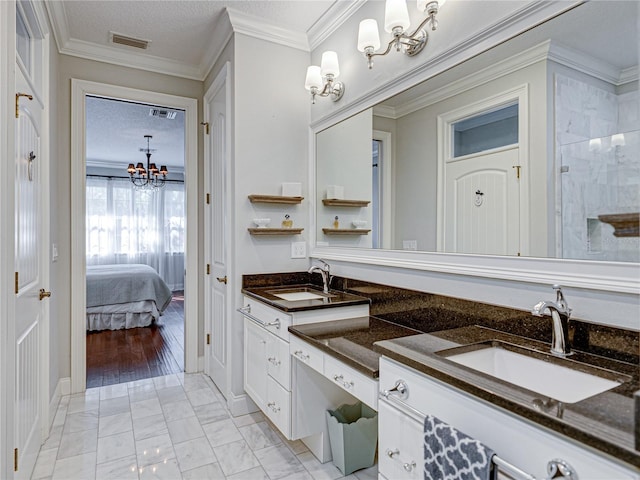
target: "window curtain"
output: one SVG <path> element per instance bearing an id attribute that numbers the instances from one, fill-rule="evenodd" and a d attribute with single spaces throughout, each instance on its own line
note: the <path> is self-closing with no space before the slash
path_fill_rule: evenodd
<path id="1" fill-rule="evenodd" d="M 128 179 L 123 179 L 100 177 L 88 177 L 86 183 L 86 239 L 87 265 L 139 263 L 148 265 L 154 268 L 172 290 L 184 290 L 185 216 L 185 196 L 183 183 L 168 183 L 162 188 L 150 190 L 136 190 Z"/>

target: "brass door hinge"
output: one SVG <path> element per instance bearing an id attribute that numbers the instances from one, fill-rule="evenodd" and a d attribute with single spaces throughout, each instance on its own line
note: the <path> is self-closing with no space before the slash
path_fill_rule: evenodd
<path id="1" fill-rule="evenodd" d="M 14 448 L 14 472 L 17 472 L 18 470 L 18 448 Z"/>
<path id="2" fill-rule="evenodd" d="M 201 122 L 199 123 L 205 127 L 205 133 L 208 135 L 210 132 L 210 127 L 208 122 Z"/>
<path id="3" fill-rule="evenodd" d="M 517 179 L 520 179 L 521 173 L 521 166 L 519 165 L 515 165 L 511 167 L 516 169 Z"/>
<path id="4" fill-rule="evenodd" d="M 210 204 L 210 193 L 207 193 L 206 196 L 206 204 Z"/>
<path id="5" fill-rule="evenodd" d="M 209 345 L 210 345 L 210 334 L 206 334 L 206 344 Z"/>
<path id="6" fill-rule="evenodd" d="M 19 293 L 19 272 L 15 272 L 15 278 L 14 293 L 17 294 Z"/>
<path id="7" fill-rule="evenodd" d="M 206 274 L 209 275 L 210 273 L 210 264 L 207 264 L 206 267 Z"/>

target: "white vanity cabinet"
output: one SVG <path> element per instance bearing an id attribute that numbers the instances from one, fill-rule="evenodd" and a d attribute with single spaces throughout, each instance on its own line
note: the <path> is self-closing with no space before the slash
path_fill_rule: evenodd
<path id="1" fill-rule="evenodd" d="M 403 397 L 396 392 L 392 392 L 387 399 L 381 398 L 379 402 L 379 472 L 382 478 L 395 479 L 422 479 L 423 447 L 423 414 L 431 414 L 492 448 L 500 458 L 539 479 L 547 478 L 546 466 L 548 461 L 559 458 L 569 463 L 575 470 L 580 480 L 598 480 L 605 479 L 628 480 L 640 478 L 638 472 L 618 463 L 584 446 L 556 434 L 520 417 L 498 408 L 384 356 L 380 362 L 380 391 L 393 389 L 399 380 L 406 385 L 408 394 Z"/>
<path id="2" fill-rule="evenodd" d="M 292 394 L 292 372 L 288 325 L 310 323 L 358 317 L 368 316 L 368 305 L 356 305 L 310 310 L 288 313 L 265 304 L 249 296 L 244 296 L 242 312 L 244 316 L 244 387 L 246 392 L 263 412 L 288 439 L 295 439 L 304 436 L 295 431 L 293 419 Z"/>

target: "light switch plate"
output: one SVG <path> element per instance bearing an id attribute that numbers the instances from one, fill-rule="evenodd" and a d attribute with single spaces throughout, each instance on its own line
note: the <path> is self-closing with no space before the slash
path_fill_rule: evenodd
<path id="1" fill-rule="evenodd" d="M 292 242 L 291 245 L 291 258 L 306 258 L 306 242 Z"/>

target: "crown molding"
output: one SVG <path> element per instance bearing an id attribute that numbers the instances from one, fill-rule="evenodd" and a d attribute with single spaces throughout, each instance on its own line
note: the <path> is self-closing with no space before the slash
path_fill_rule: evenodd
<path id="1" fill-rule="evenodd" d="M 393 119 L 397 119 L 421 109 L 492 81 L 543 60 L 551 60 L 572 69 L 589 75 L 615 85 L 620 85 L 638 79 L 638 67 L 621 70 L 607 63 L 580 52 L 556 43 L 550 39 L 533 47 L 448 84 L 395 107 L 381 105 L 374 107 L 374 115 Z"/>
<path id="2" fill-rule="evenodd" d="M 49 18 L 58 51 L 60 52 L 65 44 L 69 41 L 70 37 L 68 26 L 68 22 L 63 2 L 44 2 L 45 8 Z"/>
<path id="3" fill-rule="evenodd" d="M 234 33 L 239 33 L 262 40 L 309 52 L 309 43 L 306 34 L 267 23 L 264 19 L 243 13 L 231 8 L 227 7 L 226 10 Z"/>
<path id="4" fill-rule="evenodd" d="M 207 48 L 200 63 L 200 68 L 203 73 L 202 80 L 203 80 L 207 77 L 222 54 L 226 46 L 231 39 L 233 34 L 233 29 L 227 8 L 217 21 L 213 29 L 212 35 L 209 40 L 209 45 L 220 45 L 220 49 Z"/>
<path id="5" fill-rule="evenodd" d="M 310 48 L 313 51 L 364 5 L 368 0 L 355 0 L 350 2 L 338 1 L 334 2 L 330 8 L 311 26 L 307 32 Z"/>
<path id="6" fill-rule="evenodd" d="M 550 40 L 542 43 L 464 77 L 418 97 L 410 101 L 395 107 L 386 107 L 381 110 L 376 109 L 375 112 L 392 119 L 397 119 L 431 105 L 479 86 L 533 64 L 547 58 L 551 44 Z"/>
<path id="7" fill-rule="evenodd" d="M 552 47 L 549 53 L 549 60 L 550 60 L 604 81 L 617 86 L 625 82 L 621 80 L 623 71 L 607 62 L 595 58 L 583 52 L 552 42 Z"/>

